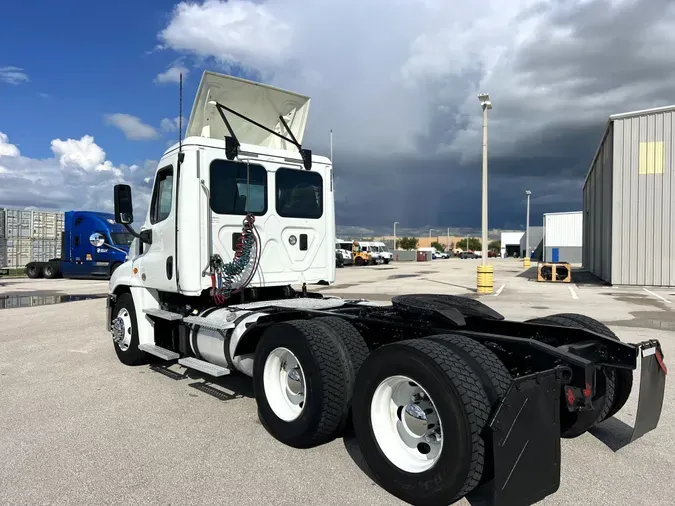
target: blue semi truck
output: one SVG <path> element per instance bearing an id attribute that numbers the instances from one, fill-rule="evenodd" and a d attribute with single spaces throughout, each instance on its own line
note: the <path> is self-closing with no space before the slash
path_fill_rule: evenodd
<path id="1" fill-rule="evenodd" d="M 133 236 L 125 227 L 116 223 L 112 214 L 88 211 L 69 211 L 64 213 L 64 228 L 61 238 L 61 257 L 52 259 L 45 262 L 29 262 L 25 267 L 26 275 L 30 278 L 61 278 L 109 279 L 116 268 L 123 263 L 126 259 Z M 98 247 L 92 244 L 92 238 L 96 234 L 100 234 L 94 242 L 103 243 Z"/>

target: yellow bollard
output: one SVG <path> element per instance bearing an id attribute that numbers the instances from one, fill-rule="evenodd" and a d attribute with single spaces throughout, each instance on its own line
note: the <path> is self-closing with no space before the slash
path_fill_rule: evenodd
<path id="1" fill-rule="evenodd" d="M 486 266 L 479 265 L 477 268 L 477 292 L 480 294 L 488 294 L 493 293 L 494 283 L 494 269 L 493 265 L 484 265 Z"/>
<path id="2" fill-rule="evenodd" d="M 523 267 L 526 268 L 530 268 L 531 266 L 531 261 L 529 257 L 525 257 L 523 260 Z"/>

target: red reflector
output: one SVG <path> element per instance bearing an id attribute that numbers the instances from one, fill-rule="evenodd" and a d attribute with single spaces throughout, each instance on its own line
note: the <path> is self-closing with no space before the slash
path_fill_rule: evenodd
<path id="1" fill-rule="evenodd" d="M 570 387 L 566 387 L 566 398 L 569 405 L 573 406 L 575 403 L 575 396 L 573 391 Z"/>
<path id="2" fill-rule="evenodd" d="M 667 368 L 663 360 L 663 358 L 659 350 L 657 349 L 655 353 L 656 358 L 659 365 L 665 374 L 667 375 Z"/>
<path id="3" fill-rule="evenodd" d="M 586 383 L 586 387 L 583 391 L 584 396 L 588 398 L 590 398 L 592 394 L 591 385 L 588 383 Z"/>

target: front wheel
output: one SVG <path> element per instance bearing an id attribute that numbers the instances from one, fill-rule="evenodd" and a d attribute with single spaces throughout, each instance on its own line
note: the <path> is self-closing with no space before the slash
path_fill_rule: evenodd
<path id="1" fill-rule="evenodd" d="M 113 319 L 111 323 L 111 329 L 114 348 L 119 360 L 124 364 L 130 366 L 145 364 L 149 356 L 139 348 L 139 340 L 135 309 L 133 299 L 131 293 L 123 293 L 118 297 L 113 309 Z"/>
<path id="2" fill-rule="evenodd" d="M 485 442 L 480 438 L 491 409 L 480 379 L 465 360 L 449 346 L 428 340 L 411 340 L 383 346 L 370 354 L 359 371 L 352 405 L 354 430 L 365 460 L 382 487 L 395 496 L 412 504 L 450 504 L 472 491 L 481 481 L 486 462 Z"/>

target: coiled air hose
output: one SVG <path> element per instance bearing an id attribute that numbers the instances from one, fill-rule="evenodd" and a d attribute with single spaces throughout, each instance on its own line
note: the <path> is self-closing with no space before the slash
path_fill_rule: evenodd
<path id="1" fill-rule="evenodd" d="M 260 242 L 254 227 L 255 218 L 253 214 L 249 213 L 243 219 L 242 232 L 235 249 L 232 262 L 224 263 L 220 255 L 214 254 L 211 258 L 211 269 L 212 295 L 216 304 L 223 304 L 230 298 L 232 294 L 237 293 L 246 287 L 250 282 L 257 268 Z M 241 275 L 251 263 L 254 245 L 257 253 L 253 259 L 255 263 L 248 278 L 239 286 L 234 288 L 236 277 Z"/>

